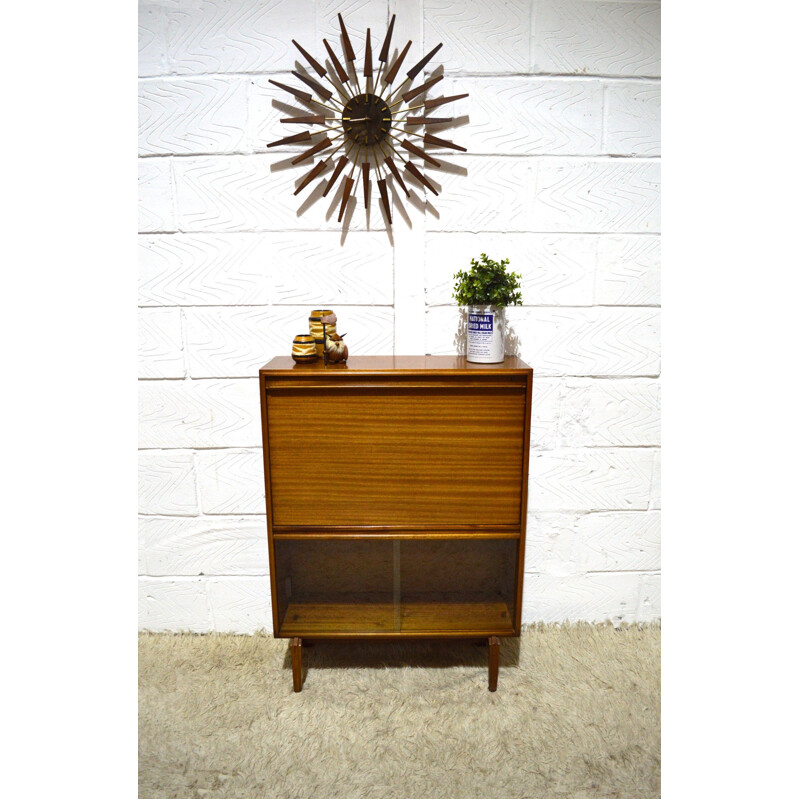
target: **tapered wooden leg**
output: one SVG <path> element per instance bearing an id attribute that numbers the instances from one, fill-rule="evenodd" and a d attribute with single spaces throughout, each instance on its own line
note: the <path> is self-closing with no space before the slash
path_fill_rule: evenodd
<path id="1" fill-rule="evenodd" d="M 294 692 L 300 692 L 302 688 L 302 640 L 298 636 L 291 639 L 291 656 L 292 666 L 293 684 Z"/>
<path id="2" fill-rule="evenodd" d="M 497 688 L 499 665 L 499 651 L 500 641 L 497 636 L 491 636 L 488 641 L 489 647 L 489 691 L 494 692 Z"/>

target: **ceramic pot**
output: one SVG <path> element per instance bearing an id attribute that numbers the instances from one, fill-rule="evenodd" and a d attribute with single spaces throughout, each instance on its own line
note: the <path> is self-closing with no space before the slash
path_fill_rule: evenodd
<path id="1" fill-rule="evenodd" d="M 292 357 L 296 363 L 305 363 L 317 361 L 318 356 L 314 337 L 309 334 L 299 334 L 294 337 L 292 348 Z"/>
<path id="2" fill-rule="evenodd" d="M 467 349 L 466 360 L 470 362 L 483 363 L 498 363 L 504 361 L 505 353 L 505 316 L 504 309 L 493 305 L 471 306 L 467 307 L 468 320 L 467 325 Z"/>
<path id="3" fill-rule="evenodd" d="M 327 316 L 334 313 L 330 310 L 313 310 L 309 317 L 309 334 L 315 338 L 317 354 L 322 357 L 324 348 L 323 329 L 321 318 Z M 325 325 L 325 332 L 329 335 L 336 333 L 336 323 Z"/>

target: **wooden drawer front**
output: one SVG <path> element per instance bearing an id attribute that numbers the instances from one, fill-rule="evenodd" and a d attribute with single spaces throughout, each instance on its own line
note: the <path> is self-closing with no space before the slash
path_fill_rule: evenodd
<path id="1" fill-rule="evenodd" d="M 519 525 L 526 394 L 524 383 L 495 386 L 425 386 L 400 384 L 352 388 L 338 383 L 327 387 L 267 386 L 267 414 L 273 526 L 354 526 Z"/>

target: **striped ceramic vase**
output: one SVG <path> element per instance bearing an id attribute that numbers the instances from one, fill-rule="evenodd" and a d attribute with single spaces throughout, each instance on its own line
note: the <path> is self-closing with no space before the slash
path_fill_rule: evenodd
<path id="1" fill-rule="evenodd" d="M 292 348 L 292 357 L 295 362 L 302 363 L 312 362 L 316 361 L 318 357 L 315 339 L 311 334 L 299 334 L 294 337 Z"/>
<path id="2" fill-rule="evenodd" d="M 313 310 L 309 317 L 309 329 L 310 335 L 314 337 L 316 345 L 316 351 L 319 356 L 323 355 L 324 340 L 323 337 L 323 328 L 321 318 L 334 313 L 330 310 Z M 336 323 L 332 324 L 326 324 L 325 328 L 325 332 L 329 335 L 336 333 Z"/>

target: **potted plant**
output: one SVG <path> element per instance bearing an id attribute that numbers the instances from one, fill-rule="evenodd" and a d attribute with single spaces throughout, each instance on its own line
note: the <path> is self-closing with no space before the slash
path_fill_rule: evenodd
<path id="1" fill-rule="evenodd" d="M 455 281 L 453 296 L 460 306 L 467 307 L 467 361 L 482 363 L 503 362 L 505 355 L 505 306 L 522 304 L 520 275 L 506 270 L 510 260 L 504 259 L 499 262 L 489 259 L 484 252 L 479 260 L 471 259 L 471 268 L 468 272 L 461 270 L 454 275 Z"/>

